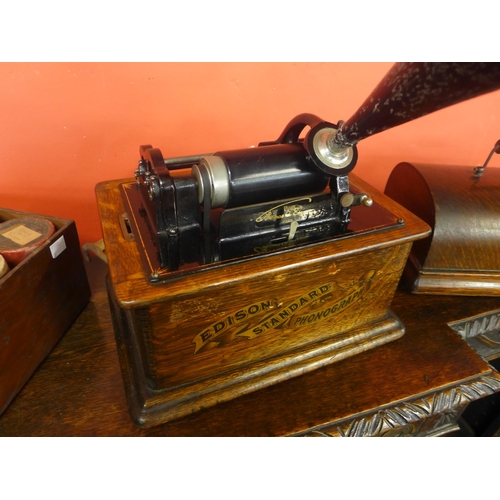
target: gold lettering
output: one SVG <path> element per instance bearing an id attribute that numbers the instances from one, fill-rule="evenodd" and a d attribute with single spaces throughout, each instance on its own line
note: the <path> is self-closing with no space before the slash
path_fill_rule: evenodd
<path id="1" fill-rule="evenodd" d="M 338 314 L 359 300 L 370 287 L 371 278 L 375 275 L 375 271 L 370 271 L 359 278 L 357 287 L 351 288 L 352 292 L 336 302 L 321 310 L 295 316 L 299 311 L 333 290 L 340 287 L 334 282 L 323 284 L 297 298 L 286 307 L 276 312 L 265 315 L 264 312 L 276 308 L 277 300 L 270 300 L 257 302 L 239 310 L 213 323 L 207 327 L 192 340 L 195 345 L 194 355 L 208 346 L 218 346 L 217 337 L 222 344 L 228 342 L 228 338 L 245 337 L 251 339 L 267 331 L 280 327 L 291 327 L 296 326 L 301 327 L 307 324 L 325 320 L 331 316 Z M 258 315 L 262 317 L 259 324 L 251 326 L 242 322 Z M 228 328 L 233 329 L 238 325 L 239 331 L 234 332 L 228 337 L 224 333 Z"/>
<path id="2" fill-rule="evenodd" d="M 308 197 L 287 202 L 276 206 L 267 211 L 262 213 L 255 219 L 256 223 L 274 221 L 280 220 L 286 217 L 297 215 L 303 215 L 305 209 L 300 205 L 292 205 L 292 203 L 302 202 L 306 202 L 311 203 L 313 198 Z M 283 208 L 283 213 L 278 213 L 279 208 Z"/>

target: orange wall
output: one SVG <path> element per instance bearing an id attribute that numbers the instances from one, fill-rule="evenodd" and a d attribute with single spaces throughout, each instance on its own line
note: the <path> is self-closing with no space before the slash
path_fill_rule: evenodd
<path id="1" fill-rule="evenodd" d="M 213 152 L 217 150 L 246 147 L 262 141 L 276 139 L 289 120 L 299 113 L 311 112 L 333 122 L 350 117 L 389 69 L 393 63 L 0 63 L 0 176 L 0 206 L 76 220 L 81 242 L 95 241 L 101 238 L 94 188 L 97 182 L 132 176 L 138 160 L 138 149 L 141 144 L 150 144 L 161 149 L 165 157 Z M 362 141 L 358 146 L 359 160 L 354 172 L 382 191 L 393 167 L 400 161 L 473 165 L 481 165 L 500 135 L 500 91 L 446 109 Z M 496 154 L 491 164 L 500 165 L 500 159 Z"/>

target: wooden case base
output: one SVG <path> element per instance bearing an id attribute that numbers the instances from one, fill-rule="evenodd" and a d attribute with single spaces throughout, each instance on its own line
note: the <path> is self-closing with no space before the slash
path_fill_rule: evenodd
<path id="1" fill-rule="evenodd" d="M 429 227 L 415 216 L 356 177 L 351 175 L 351 182 L 395 216 L 399 223 L 382 230 L 313 244 L 286 251 L 220 265 L 158 284 L 150 284 L 143 267 L 137 242 L 124 235 L 119 221 L 125 210 L 119 187 L 126 180 L 101 183 L 96 189 L 109 267 L 107 285 L 123 377 L 131 416 L 138 425 L 150 426 L 162 423 L 294 377 L 394 340 L 404 335 L 404 327 L 389 308 L 413 241 L 428 235 Z"/>
<path id="2" fill-rule="evenodd" d="M 422 267 L 419 262 L 414 256 L 410 255 L 405 269 L 403 274 L 405 282 L 413 293 L 420 293 L 440 295 L 464 295 L 477 296 L 486 295 L 491 296 L 496 295 L 500 295 L 500 272 L 489 272 L 454 270 L 428 270 Z"/>

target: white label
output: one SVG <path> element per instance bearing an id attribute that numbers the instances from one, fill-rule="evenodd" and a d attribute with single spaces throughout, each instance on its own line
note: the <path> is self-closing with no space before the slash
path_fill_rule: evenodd
<path id="1" fill-rule="evenodd" d="M 57 258 L 66 248 L 66 244 L 65 241 L 64 236 L 61 236 L 60 238 L 53 243 L 50 247 L 50 249 L 53 259 Z"/>

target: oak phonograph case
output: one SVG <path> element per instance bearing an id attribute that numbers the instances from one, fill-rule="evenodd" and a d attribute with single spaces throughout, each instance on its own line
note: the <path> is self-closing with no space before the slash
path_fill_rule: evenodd
<path id="1" fill-rule="evenodd" d="M 356 145 L 360 140 L 442 108 L 499 88 L 500 66 L 492 64 L 398 63 L 393 67 L 349 121 L 332 123 L 310 113 L 294 117 L 276 140 L 259 143 L 259 147 L 169 159 L 151 145 L 143 145 L 134 178 L 102 182 L 96 190 L 109 268 L 107 283 L 122 372 L 131 416 L 137 424 L 151 427 L 318 368 L 394 340 L 404 335 L 404 326 L 389 308 L 413 242 L 427 236 L 431 230 L 424 221 L 353 174 L 358 154 Z"/>
<path id="2" fill-rule="evenodd" d="M 500 295 L 500 168 L 485 168 L 493 153 L 500 153 L 500 141 L 496 142 L 484 166 L 474 167 L 462 165 L 439 165 L 402 162 L 393 169 L 386 186 L 385 193 L 428 223 L 433 233 L 413 245 L 403 276 L 410 290 L 415 293 L 458 295 Z"/>

